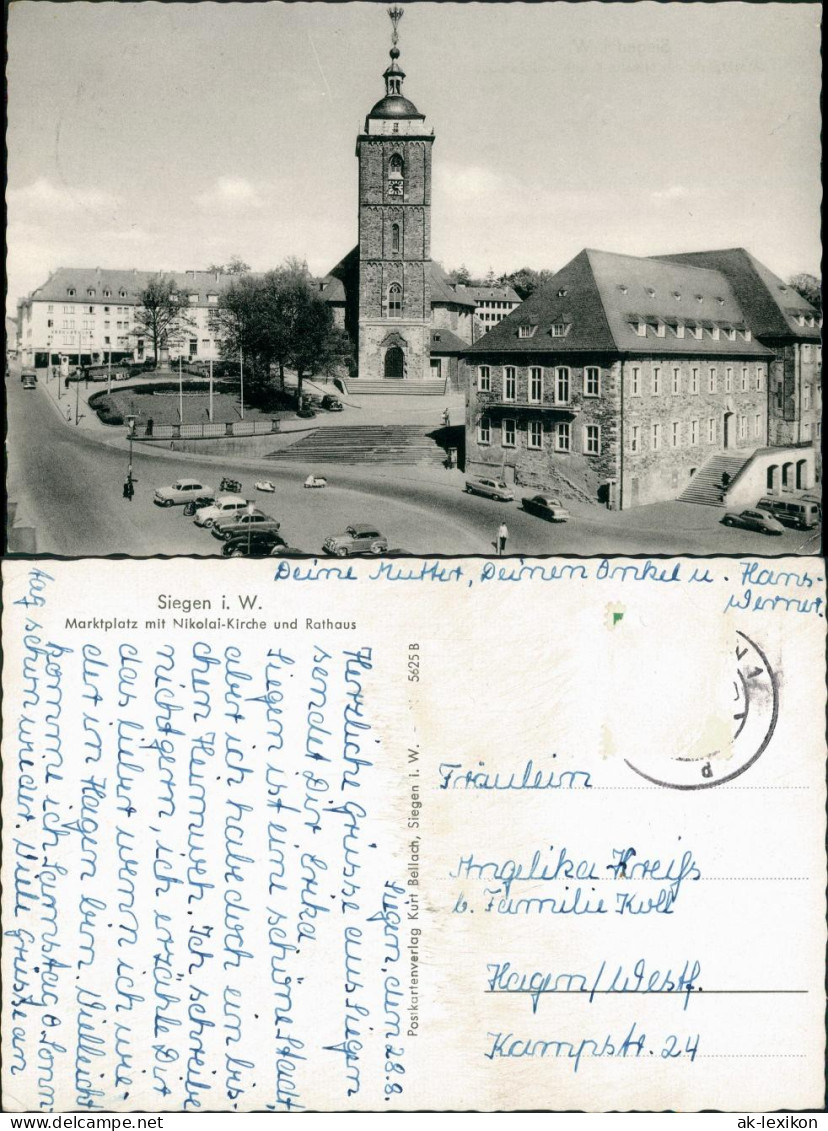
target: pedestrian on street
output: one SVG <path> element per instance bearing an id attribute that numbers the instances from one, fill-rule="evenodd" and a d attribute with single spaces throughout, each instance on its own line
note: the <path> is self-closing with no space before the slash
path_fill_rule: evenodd
<path id="1" fill-rule="evenodd" d="M 134 494 L 134 485 L 131 476 L 128 475 L 124 483 L 123 490 L 123 497 L 131 502 Z"/>
<path id="2" fill-rule="evenodd" d="M 504 520 L 500 525 L 497 532 L 497 544 L 498 556 L 502 556 L 505 553 L 508 536 L 508 529 Z"/>
<path id="3" fill-rule="evenodd" d="M 67 422 L 71 422 L 71 408 L 67 405 L 66 412 L 66 418 Z"/>
<path id="4" fill-rule="evenodd" d="M 444 428 L 450 426 L 450 413 L 448 407 L 446 407 L 443 412 L 443 415 L 442 419 Z"/>

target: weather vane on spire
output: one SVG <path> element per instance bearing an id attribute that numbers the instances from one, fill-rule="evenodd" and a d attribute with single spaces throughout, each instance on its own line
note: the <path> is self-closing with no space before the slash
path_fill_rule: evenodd
<path id="1" fill-rule="evenodd" d="M 395 6 L 387 10 L 393 26 L 392 37 L 392 47 L 396 47 L 398 42 L 398 26 L 399 22 L 402 18 L 404 13 L 401 7 Z"/>

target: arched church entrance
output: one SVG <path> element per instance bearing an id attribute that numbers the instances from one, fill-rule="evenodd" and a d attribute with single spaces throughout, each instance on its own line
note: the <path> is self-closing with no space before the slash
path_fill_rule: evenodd
<path id="1" fill-rule="evenodd" d="M 386 352 L 384 362 L 384 379 L 404 379 L 405 358 L 403 351 L 399 346 L 391 346 Z"/>

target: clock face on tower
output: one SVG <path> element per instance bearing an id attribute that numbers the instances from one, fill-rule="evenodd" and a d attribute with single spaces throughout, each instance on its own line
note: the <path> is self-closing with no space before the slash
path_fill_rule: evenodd
<path id="1" fill-rule="evenodd" d="M 388 181 L 387 194 L 390 197 L 403 197 L 403 181 L 393 179 Z"/>

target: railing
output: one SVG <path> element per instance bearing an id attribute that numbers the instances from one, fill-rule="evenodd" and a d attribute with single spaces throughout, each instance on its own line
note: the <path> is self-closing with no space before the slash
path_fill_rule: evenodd
<path id="1" fill-rule="evenodd" d="M 205 439 L 229 437 L 245 437 L 271 434 L 279 431 L 279 420 L 266 420 L 244 421 L 221 423 L 166 424 L 156 425 L 148 434 L 145 426 L 137 425 L 134 438 L 148 441 L 178 439 Z"/>

